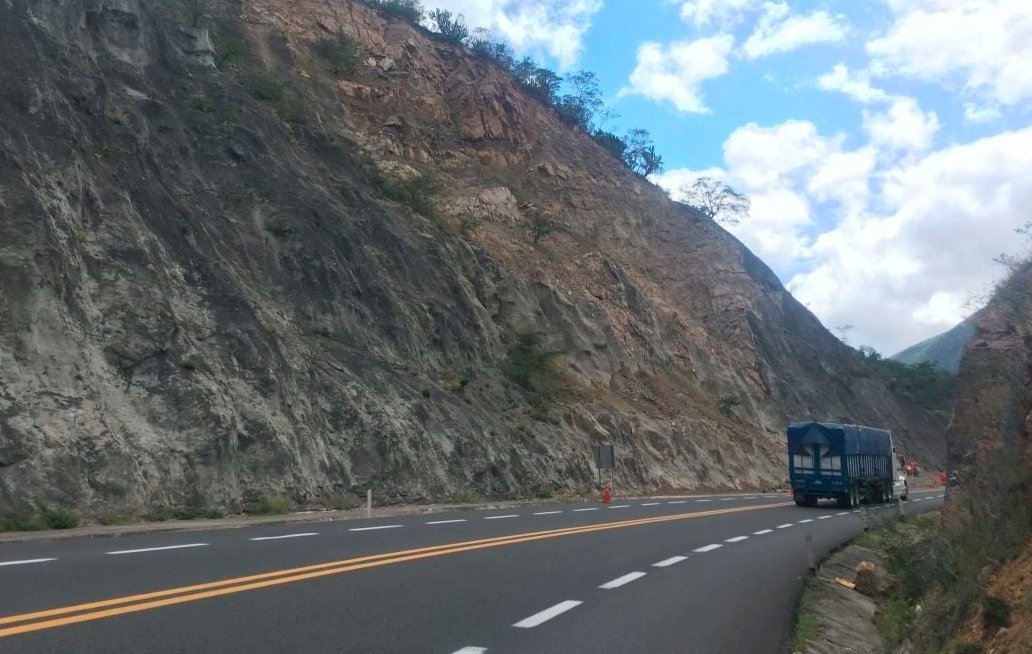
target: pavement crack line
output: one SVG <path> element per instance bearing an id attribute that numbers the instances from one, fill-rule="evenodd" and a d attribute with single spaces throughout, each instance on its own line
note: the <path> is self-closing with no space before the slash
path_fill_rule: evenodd
<path id="1" fill-rule="evenodd" d="M 715 516 L 785 507 L 792 503 L 786 503 L 730 508 L 608 522 L 531 532 L 389 552 L 191 585 L 8 616 L 0 617 L 0 638 L 33 632 L 249 591 L 405 562 L 478 550 L 575 535 Z"/>

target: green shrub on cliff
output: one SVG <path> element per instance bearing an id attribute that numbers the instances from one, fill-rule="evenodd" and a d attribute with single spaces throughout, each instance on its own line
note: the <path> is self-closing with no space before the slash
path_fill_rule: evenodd
<path id="1" fill-rule="evenodd" d="M 389 14 L 406 19 L 418 24 L 422 20 L 424 13 L 424 8 L 422 4 L 419 0 L 365 0 L 366 4 L 371 7 Z"/>
<path id="2" fill-rule="evenodd" d="M 523 389 L 528 400 L 533 407 L 540 412 L 544 412 L 557 401 L 569 396 L 571 392 L 571 383 L 568 375 L 560 366 L 557 360 L 560 352 L 542 350 L 540 335 L 530 330 L 516 333 L 513 343 L 509 347 L 500 367 L 505 376 Z"/>

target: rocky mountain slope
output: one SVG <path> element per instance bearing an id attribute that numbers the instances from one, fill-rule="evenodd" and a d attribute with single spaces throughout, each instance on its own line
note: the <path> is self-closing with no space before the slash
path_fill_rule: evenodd
<path id="1" fill-rule="evenodd" d="M 298 503 L 320 503 L 373 488 L 378 498 L 407 502 L 464 495 L 519 496 L 589 490 L 593 482 L 592 443 L 615 442 L 617 489 L 768 488 L 784 480 L 783 428 L 788 419 L 845 420 L 891 427 L 908 451 L 934 463 L 941 459 L 941 424 L 870 377 L 854 376 L 856 357 L 789 295 L 767 267 L 720 227 L 671 201 L 525 93 L 496 64 L 355 1 L 243 0 L 209 3 L 206 16 L 191 14 L 201 3 L 166 0 L 0 0 L 0 262 L 0 508 L 52 501 L 96 512 L 186 506 L 237 510 L 266 494 L 286 494 Z M 522 334 L 534 332 L 567 373 L 559 400 L 545 404 L 502 372 Z M 312 53 L 319 41 L 342 34 L 356 44 L 360 64 L 343 74 Z M 563 222 L 564 229 L 533 243 L 526 226 L 541 214 Z"/>
<path id="2" fill-rule="evenodd" d="M 1032 527 L 1032 263 L 1016 266 L 1008 280 L 1000 284 L 987 306 L 980 312 L 975 333 L 966 346 L 954 388 L 954 412 L 948 431 L 948 464 L 957 481 L 950 486 L 942 527 L 925 569 L 915 575 L 928 590 L 921 602 L 925 609 L 916 620 L 914 634 L 915 652 L 961 651 L 965 646 L 973 651 L 1023 652 L 1028 650 L 1028 635 L 1032 629 L 1032 605 L 1028 601 Z"/>
<path id="3" fill-rule="evenodd" d="M 932 363 L 939 369 L 953 373 L 957 372 L 966 344 L 975 333 L 980 314 L 976 313 L 947 331 L 909 347 L 892 356 L 893 360 L 908 364 Z"/>

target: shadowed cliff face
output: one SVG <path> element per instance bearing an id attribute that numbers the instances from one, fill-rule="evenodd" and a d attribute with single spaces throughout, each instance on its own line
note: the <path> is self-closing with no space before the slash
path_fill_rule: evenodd
<path id="1" fill-rule="evenodd" d="M 787 293 L 770 270 L 720 227 L 667 200 L 661 191 L 627 171 L 584 135 L 567 129 L 493 64 L 356 3 L 262 0 L 216 3 L 199 29 L 174 1 L 0 1 L 0 353 L 0 507 L 46 501 L 103 511 L 190 505 L 236 509 L 266 493 L 286 493 L 299 502 L 320 502 L 373 487 L 378 497 L 404 502 L 472 494 L 515 496 L 589 490 L 594 476 L 590 445 L 613 441 L 620 461 L 615 480 L 622 489 L 771 487 L 784 479 L 782 428 L 789 418 L 842 420 L 891 427 L 908 451 L 938 463 L 941 425 L 870 378 L 856 378 L 856 358 Z M 572 378 L 565 399 L 544 411 L 499 371 L 515 333 L 536 331 Z M 339 76 L 312 55 L 312 42 L 340 31 L 358 44 L 359 68 Z M 525 225 L 536 210 L 563 220 L 566 229 L 532 244 Z M 423 186 L 436 189 L 426 207 Z"/>

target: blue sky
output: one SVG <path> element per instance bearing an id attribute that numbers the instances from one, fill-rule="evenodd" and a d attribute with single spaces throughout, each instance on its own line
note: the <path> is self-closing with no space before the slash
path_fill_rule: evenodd
<path id="1" fill-rule="evenodd" d="M 1000 252 L 1018 253 L 1027 247 L 1013 230 L 1032 218 L 1032 61 L 1032 2 L 1025 0 L 490 0 L 432 0 L 426 3 L 464 14 L 471 25 L 488 27 L 496 38 L 562 72 L 594 70 L 618 119 L 609 126 L 615 132 L 638 126 L 649 130 L 664 158 L 667 172 L 652 179 L 677 199 L 681 187 L 701 175 L 718 176 L 753 199 L 750 215 L 728 228 L 771 266 L 790 290 L 830 328 L 850 325 L 849 342 L 872 345 L 887 355 L 950 327 L 973 310 L 1005 270 L 991 261 Z"/>

